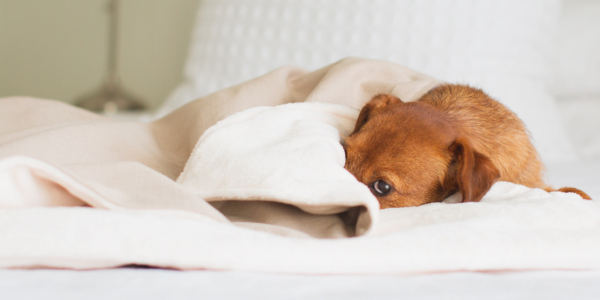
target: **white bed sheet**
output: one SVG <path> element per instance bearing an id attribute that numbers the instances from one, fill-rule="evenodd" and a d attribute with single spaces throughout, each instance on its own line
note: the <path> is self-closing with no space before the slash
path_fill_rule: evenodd
<path id="1" fill-rule="evenodd" d="M 513 299 L 600 299 L 600 271 L 543 271 L 488 273 L 471 273 L 467 272 L 400 277 L 384 276 L 311 276 L 267 274 L 243 272 L 193 271 L 180 271 L 149 269 L 123 269 L 83 271 L 43 270 L 0 270 L 0 298 L 5 299 L 192 299 L 396 299 L 472 299 L 476 300 Z"/>
<path id="2" fill-rule="evenodd" d="M 135 268 L 120 268 L 120 269 L 85 271 L 53 270 L 0 270 L 0 299 L 220 299 L 436 299 L 600 299 L 600 270 L 582 271 L 541 271 L 486 273 L 466 272 L 409 276 L 310 276 L 267 274 L 244 272 L 196 271 L 181 271 Z M 556 186 L 572 186 L 582 189 L 595 199 L 600 199 L 600 161 L 578 163 L 552 164 L 548 166 L 547 178 Z"/>

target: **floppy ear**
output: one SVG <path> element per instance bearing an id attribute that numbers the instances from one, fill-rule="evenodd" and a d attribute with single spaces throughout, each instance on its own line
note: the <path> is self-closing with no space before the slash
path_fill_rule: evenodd
<path id="1" fill-rule="evenodd" d="M 388 105 L 393 104 L 404 103 L 400 99 L 392 95 L 386 94 L 378 94 L 371 99 L 362 109 L 358 117 L 355 127 L 354 131 L 351 133 L 353 134 L 357 132 L 366 124 L 369 119 L 369 117 L 375 109 L 382 108 Z"/>
<path id="2" fill-rule="evenodd" d="M 499 179 L 500 175 L 499 171 L 488 157 L 478 152 L 474 151 L 468 139 L 460 137 L 448 148 L 454 156 L 458 165 L 456 172 L 456 176 L 455 180 L 462 195 L 462 202 L 479 202 L 495 182 Z"/>

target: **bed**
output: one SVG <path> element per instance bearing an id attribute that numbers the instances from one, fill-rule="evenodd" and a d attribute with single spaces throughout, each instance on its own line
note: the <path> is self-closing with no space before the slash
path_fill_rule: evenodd
<path id="1" fill-rule="evenodd" d="M 350 55 L 396 62 L 445 81 L 469 83 L 483 88 L 516 112 L 526 123 L 547 166 L 547 181 L 556 186 L 575 186 L 585 191 L 594 199 L 600 198 L 600 88 L 600 62 L 597 57 L 599 27 L 595 18 L 600 6 L 594 1 L 436 1 L 337 1 L 327 2 L 263 1 L 247 2 L 201 1 L 185 73 L 185 80 L 172 94 L 158 112 L 158 117 L 166 115 L 187 102 L 261 75 L 282 65 L 293 64 L 312 71 Z M 561 268 L 538 270 L 496 270 L 489 272 L 453 272 L 363 275 L 312 275 L 306 270 L 304 275 L 276 274 L 280 272 L 224 271 L 211 270 L 180 271 L 131 266 L 122 268 L 88 271 L 50 270 L 0 270 L 0 294 L 9 298 L 101 298 L 196 298 L 200 296 L 215 298 L 392 298 L 403 297 L 419 299 L 438 298 L 502 298 L 595 299 L 600 293 L 596 284 L 600 277 L 597 266 L 574 272 Z"/>

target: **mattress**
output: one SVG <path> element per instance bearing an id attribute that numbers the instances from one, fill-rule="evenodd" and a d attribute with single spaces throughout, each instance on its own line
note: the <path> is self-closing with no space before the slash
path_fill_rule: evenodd
<path id="1" fill-rule="evenodd" d="M 568 271 L 484 272 L 459 272 L 417 275 L 413 276 L 322 276 L 288 275 L 231 271 L 180 271 L 129 267 L 115 269 L 83 271 L 57 270 L 0 270 L 0 298 L 5 299 L 99 299 L 166 299 L 197 299 L 201 297 L 212 299 L 394 299 L 401 297 L 409 299 L 597 299 L 600 295 L 600 270 L 580 271 Z M 584 190 L 594 198 L 600 199 L 600 161 L 589 162 L 549 164 L 547 175 L 549 182 L 557 186 L 573 186 Z"/>

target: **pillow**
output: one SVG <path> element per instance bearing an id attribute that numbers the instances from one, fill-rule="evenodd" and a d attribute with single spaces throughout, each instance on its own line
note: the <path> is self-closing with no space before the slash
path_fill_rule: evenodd
<path id="1" fill-rule="evenodd" d="M 583 158 L 588 161 L 592 160 L 600 162 L 600 96 L 597 97 L 582 97 L 566 98 L 559 100 L 559 107 L 565 119 L 568 133 L 576 147 L 578 154 Z"/>
<path id="2" fill-rule="evenodd" d="M 558 48 L 559 54 L 554 65 L 556 77 L 553 85 L 553 92 L 560 98 L 574 98 L 571 96 L 594 95 L 600 100 L 600 1 L 594 0 L 568 0 L 564 2 L 562 14 L 560 21 L 559 40 Z"/>
<path id="3" fill-rule="evenodd" d="M 543 159 L 549 161 L 574 160 L 576 156 L 568 140 L 555 103 L 547 88 L 550 79 L 550 59 L 553 54 L 560 4 L 560 0 L 453 0 L 383 0 L 321 1 L 317 0 L 295 1 L 258 0 L 254 1 L 219 0 L 203 0 L 200 4 L 188 59 L 185 68 L 185 82 L 174 91 L 158 113 L 164 114 L 198 97 L 253 78 L 283 65 L 293 64 L 309 69 L 316 69 L 348 56 L 355 56 L 392 61 L 446 81 L 469 84 L 481 88 L 516 112 L 523 120 L 533 135 L 534 142 Z"/>

